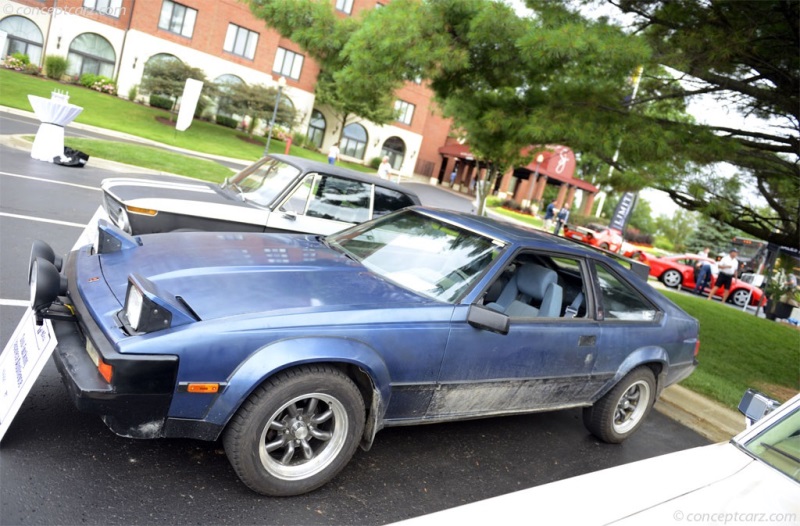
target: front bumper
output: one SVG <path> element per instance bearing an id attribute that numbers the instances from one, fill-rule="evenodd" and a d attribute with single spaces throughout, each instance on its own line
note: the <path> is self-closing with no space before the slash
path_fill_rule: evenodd
<path id="1" fill-rule="evenodd" d="M 75 321 L 53 320 L 53 327 L 58 343 L 53 355 L 55 363 L 74 403 L 79 410 L 100 415 L 111 430 L 122 436 L 137 438 L 155 438 L 164 436 L 164 426 L 174 390 L 178 366 L 178 357 L 168 355 L 130 355 L 118 353 L 100 327 L 90 314 L 78 289 L 79 277 L 78 257 L 88 257 L 78 251 L 71 253 L 65 266 L 68 288 L 68 296 L 76 317 Z M 110 384 L 102 376 L 87 349 L 89 341 L 103 361 L 114 369 Z"/>

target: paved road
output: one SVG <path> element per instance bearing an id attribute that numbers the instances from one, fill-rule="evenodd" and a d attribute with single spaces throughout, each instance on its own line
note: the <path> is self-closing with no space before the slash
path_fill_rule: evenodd
<path id="1" fill-rule="evenodd" d="M 249 491 L 238 481 L 219 444 L 187 440 L 131 440 L 114 436 L 97 417 L 79 413 L 70 402 L 51 362 L 37 381 L 0 446 L 0 515 L 2 524 L 384 524 L 568 477 L 707 443 L 705 439 L 654 411 L 638 434 L 619 447 L 600 443 L 584 430 L 578 410 L 386 430 L 380 432 L 371 452 L 359 451 L 343 473 L 329 485 L 308 495 L 283 499 L 265 498 Z M 23 311 L 27 290 L 25 275 L 30 244 L 37 237 L 52 243 L 57 252 L 67 252 L 100 202 L 99 180 L 114 174 L 95 168 L 71 169 L 34 161 L 27 154 L 0 146 L 0 341 L 4 346 Z M 422 187 L 426 203 L 438 197 L 440 207 L 453 203 L 469 208 L 469 203 L 445 191 Z M 565 505 L 574 505 L 576 496 L 565 496 Z"/>

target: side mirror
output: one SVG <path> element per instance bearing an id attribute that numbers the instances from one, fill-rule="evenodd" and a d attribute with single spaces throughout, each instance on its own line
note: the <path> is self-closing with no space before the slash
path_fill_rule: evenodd
<path id="1" fill-rule="evenodd" d="M 467 322 L 475 328 L 506 335 L 509 331 L 509 316 L 486 307 L 474 304 L 470 306 L 467 316 Z"/>
<path id="2" fill-rule="evenodd" d="M 739 411 L 747 417 L 748 427 L 767 415 L 781 405 L 776 401 L 759 392 L 748 389 L 741 400 L 738 407 Z"/>

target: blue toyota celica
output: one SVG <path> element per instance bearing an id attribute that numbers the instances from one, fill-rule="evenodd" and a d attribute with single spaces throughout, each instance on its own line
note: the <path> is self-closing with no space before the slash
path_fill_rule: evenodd
<path id="1" fill-rule="evenodd" d="M 116 434 L 137 438 L 182 437 L 222 442 L 232 465 L 245 485 L 265 495 L 296 495 L 322 486 L 344 468 L 359 444 L 366 450 L 383 427 L 582 407 L 587 430 L 606 442 L 620 443 L 639 427 L 661 390 L 691 374 L 699 347 L 697 322 L 656 291 L 637 274 L 601 252 L 546 234 L 471 215 L 412 207 L 329 236 L 203 232 L 131 236 L 101 220 L 96 242 L 70 253 L 63 265 L 43 241 L 33 244 L 29 277 L 33 308 L 39 320 L 50 319 L 58 344 L 53 358 L 78 409 L 98 414 Z"/>

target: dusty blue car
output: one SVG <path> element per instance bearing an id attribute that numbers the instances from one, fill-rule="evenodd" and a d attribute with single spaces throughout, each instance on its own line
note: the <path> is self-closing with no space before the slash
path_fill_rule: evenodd
<path id="1" fill-rule="evenodd" d="M 102 221 L 96 242 L 69 254 L 63 266 L 42 241 L 33 246 L 29 276 L 33 308 L 40 319 L 51 319 L 58 345 L 53 357 L 78 409 L 99 414 L 114 433 L 135 438 L 184 437 L 214 441 L 221 438 L 232 466 L 246 486 L 265 495 L 295 495 L 320 487 L 344 468 L 359 445 L 368 450 L 377 432 L 384 427 L 583 407 L 586 428 L 605 442 L 621 442 L 637 429 L 663 388 L 688 376 L 696 365 L 699 324 L 632 272 L 600 252 L 557 237 L 474 216 L 414 206 L 329 236 L 200 232 L 131 236 Z"/>

